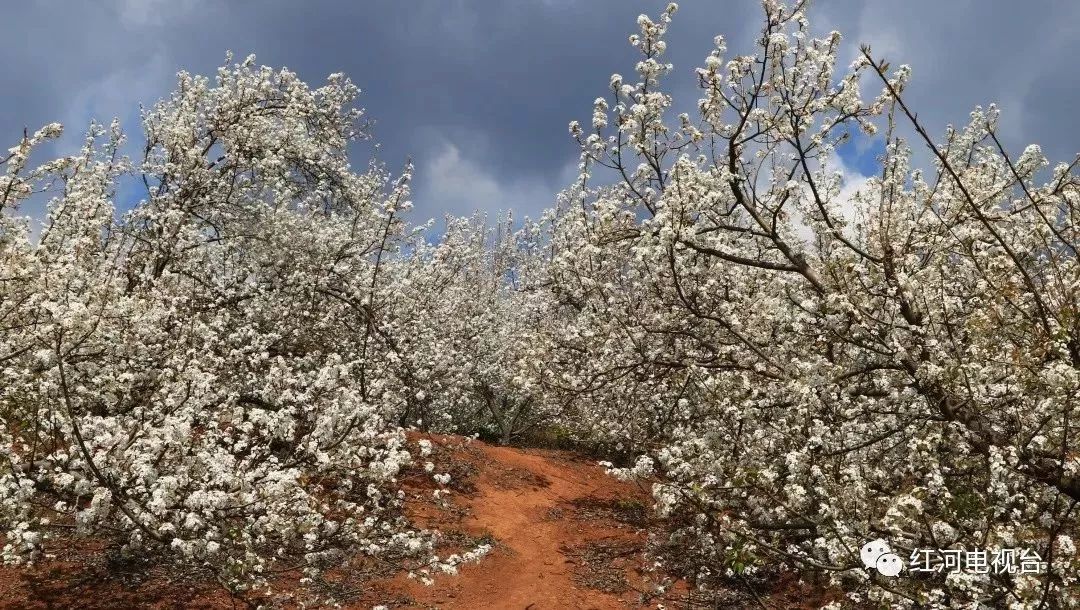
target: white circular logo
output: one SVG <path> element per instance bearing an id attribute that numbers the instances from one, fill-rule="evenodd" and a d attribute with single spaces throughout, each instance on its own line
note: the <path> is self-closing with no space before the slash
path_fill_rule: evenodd
<path id="1" fill-rule="evenodd" d="M 903 563 L 901 558 L 897 555 L 893 553 L 886 553 L 877 558 L 876 567 L 880 574 L 887 577 L 895 577 L 899 575 L 903 568 Z"/>

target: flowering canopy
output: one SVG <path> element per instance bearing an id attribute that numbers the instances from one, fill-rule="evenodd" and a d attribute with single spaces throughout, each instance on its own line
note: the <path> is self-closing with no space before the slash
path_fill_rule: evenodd
<path id="1" fill-rule="evenodd" d="M 1077 257 L 1080 190 L 1074 163 L 1050 169 L 1036 146 L 1012 160 L 997 139 L 995 108 L 973 111 L 968 125 L 934 141 L 901 97 L 910 72 L 904 65 L 891 74 L 865 50 L 845 73 L 836 68 L 840 35 L 811 38 L 803 7 L 766 0 L 758 53 L 725 60 L 722 37 L 698 73 L 702 92 L 698 116 L 666 120 L 673 100 L 662 91 L 664 36 L 674 4 L 657 20 L 639 18 L 637 83 L 612 76 L 610 98 L 596 100 L 591 131 L 573 122 L 570 131 L 581 147 L 582 183 L 566 193 L 552 238 L 559 251 L 550 268 L 563 319 L 553 339 L 573 356 L 547 386 L 589 405 L 575 424 L 643 457 L 619 475 L 656 477 L 656 504 L 674 528 L 656 540 L 659 553 L 705 587 L 731 582 L 737 574 L 778 565 L 823 573 L 857 599 L 945 606 L 973 603 L 1026 607 L 1077 604 L 1076 504 L 1080 499 L 1080 454 L 1072 421 L 1080 387 L 1080 262 Z M 967 573 L 897 581 L 861 570 L 859 546 L 878 537 L 890 540 L 894 549 L 1024 547 L 1038 550 L 1049 563 L 1046 573 L 1002 578 Z M 851 196 L 830 163 L 837 147 L 858 130 L 874 135 L 882 118 L 887 127 L 881 173 Z M 906 119 L 934 157 L 930 171 L 911 169 L 911 150 L 895 125 Z M 592 189 L 587 181 L 598 166 L 616 172 L 617 185 Z M 866 74 L 882 83 L 881 95 L 866 102 L 859 96 Z"/>

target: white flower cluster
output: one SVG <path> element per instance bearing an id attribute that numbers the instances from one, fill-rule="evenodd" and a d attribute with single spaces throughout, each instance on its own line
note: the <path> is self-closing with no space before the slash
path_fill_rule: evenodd
<path id="1" fill-rule="evenodd" d="M 548 324 L 546 298 L 531 288 L 542 280 L 544 236 L 538 223 L 527 222 L 514 232 L 512 217 L 501 218 L 494 228 L 488 227 L 484 217 L 468 219 L 447 219 L 442 238 L 435 245 L 418 238 L 411 245 L 412 257 L 392 262 L 386 271 L 393 277 L 403 279 L 395 285 L 395 306 L 386 310 L 383 332 L 394 338 L 389 370 L 402 390 L 387 395 L 396 406 L 400 423 L 428 430 L 466 434 L 481 433 L 486 437 L 504 443 L 526 434 L 551 419 L 558 408 L 541 393 L 538 381 L 551 357 L 549 340 L 541 330 Z"/>

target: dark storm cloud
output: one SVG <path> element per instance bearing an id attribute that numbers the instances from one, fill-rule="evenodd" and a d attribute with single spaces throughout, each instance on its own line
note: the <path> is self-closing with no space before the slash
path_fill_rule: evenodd
<path id="1" fill-rule="evenodd" d="M 46 1 L 9 3 L 0 26 L 7 56 L 0 70 L 0 136 L 12 144 L 22 129 L 58 119 L 69 126 L 68 142 L 76 142 L 88 119 L 118 116 L 137 140 L 138 102 L 149 104 L 170 91 L 177 70 L 211 74 L 230 48 L 239 57 L 256 52 L 261 63 L 292 68 L 313 85 L 332 72 L 346 72 L 363 90 L 361 102 L 376 123 L 374 136 L 381 143 L 380 158 L 394 168 L 411 155 L 417 166 L 416 206 L 420 217 L 502 208 L 535 215 L 572 176 L 577 154 L 565 131 L 569 119 L 589 119 L 592 99 L 604 94 L 610 73 L 632 74 L 635 56 L 626 41 L 638 13 L 658 14 L 665 3 L 632 0 L 512 2 L 421 0 L 415 2 L 135 0 L 89 3 Z M 1053 158 L 1069 158 L 1080 146 L 1080 125 L 1069 116 L 1078 83 L 1070 65 L 1080 49 L 1079 14 L 1074 2 L 948 1 L 821 1 L 810 13 L 816 29 L 844 31 L 850 62 L 859 42 L 872 42 L 875 52 L 914 67 L 913 101 L 935 133 L 947 122 L 962 123 L 973 105 L 997 100 L 1004 109 L 1003 131 L 1011 145 L 1039 142 Z M 669 34 L 669 59 L 677 69 L 669 82 L 685 109 L 696 99 L 693 70 L 709 50 L 714 34 L 725 34 L 732 53 L 745 53 L 759 23 L 757 1 L 684 1 Z"/>

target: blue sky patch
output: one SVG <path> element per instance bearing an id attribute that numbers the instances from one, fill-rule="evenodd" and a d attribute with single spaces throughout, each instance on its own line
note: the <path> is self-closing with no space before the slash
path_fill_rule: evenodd
<path id="1" fill-rule="evenodd" d="M 845 165 L 865 176 L 872 176 L 880 173 L 880 158 L 885 152 L 885 138 L 879 135 L 871 137 L 859 131 L 853 131 L 851 139 L 837 148 L 836 152 Z"/>

